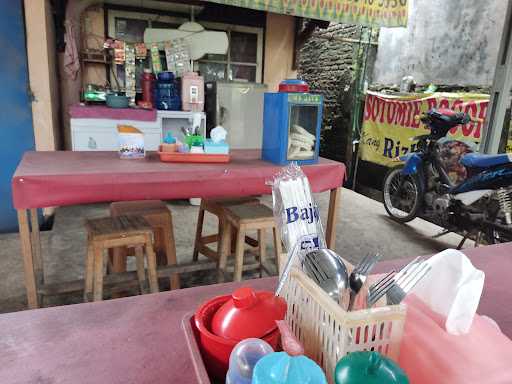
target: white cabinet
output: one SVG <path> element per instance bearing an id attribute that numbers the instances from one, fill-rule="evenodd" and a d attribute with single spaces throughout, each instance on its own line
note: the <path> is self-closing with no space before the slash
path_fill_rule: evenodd
<path id="1" fill-rule="evenodd" d="M 162 132 L 157 120 L 153 122 L 126 120 L 96 119 L 94 118 L 71 118 L 72 147 L 72 151 L 118 151 L 118 138 L 117 125 L 130 125 L 135 127 L 142 131 L 144 135 L 145 145 L 145 150 L 157 150 L 162 138 Z"/>
<path id="2" fill-rule="evenodd" d="M 156 151 L 167 131 L 171 131 L 174 137 L 175 136 L 182 140 L 181 127 L 191 126 L 193 120 L 191 112 L 173 111 L 158 111 L 157 118 L 155 121 L 118 120 L 113 119 L 91 118 L 71 118 L 70 122 L 71 127 L 72 151 L 118 151 L 118 138 L 117 125 L 128 125 L 133 126 L 142 131 L 144 135 L 145 149 L 149 151 Z M 205 114 L 201 112 L 201 128 L 200 133 L 204 135 L 206 125 Z"/>

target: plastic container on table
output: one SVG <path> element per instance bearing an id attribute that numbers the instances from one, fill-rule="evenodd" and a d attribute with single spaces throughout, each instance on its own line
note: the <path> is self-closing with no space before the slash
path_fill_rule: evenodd
<path id="1" fill-rule="evenodd" d="M 228 339 L 241 340 L 249 338 L 261 338 L 277 329 L 276 320 L 283 320 L 286 313 L 287 307 L 286 302 L 280 297 L 276 297 L 273 292 L 263 291 L 257 292 L 249 287 L 242 287 L 233 292 L 229 300 L 227 301 L 217 310 L 212 319 L 211 330 L 214 334 Z"/>
<path id="2" fill-rule="evenodd" d="M 306 356 L 291 356 L 284 352 L 275 352 L 265 356 L 259 360 L 254 369 L 252 383 L 255 384 L 327 384 L 325 374 L 317 364 Z"/>
<path id="3" fill-rule="evenodd" d="M 161 162 L 182 163 L 228 163 L 230 160 L 230 155 L 220 154 L 191 153 L 189 152 L 166 152 L 161 150 L 158 153 Z"/>
<path id="4" fill-rule="evenodd" d="M 238 343 L 230 355 L 229 368 L 226 379 L 226 384 L 251 384 L 253 375 L 253 370 L 257 362 L 264 356 L 274 352 L 271 346 L 266 342 L 257 338 L 248 338 Z"/>
<path id="5" fill-rule="evenodd" d="M 300 270 L 293 267 L 280 294 L 287 302 L 288 308 L 285 320 L 290 324 L 293 331 L 298 340 L 304 345 L 305 355 L 318 363 L 327 375 L 328 383 L 333 384 L 333 375 L 337 362 L 346 355 L 354 351 L 374 350 L 396 361 L 399 355 L 406 315 L 406 306 L 402 304 L 347 312 L 333 301 L 325 292 Z M 318 326 L 312 327 L 311 324 L 327 324 L 324 326 Z M 329 319 L 328 325 L 325 319 Z"/>
<path id="6" fill-rule="evenodd" d="M 202 357 L 207 370 L 210 376 L 216 379 L 225 379 L 228 369 L 230 354 L 236 345 L 240 340 L 227 339 L 217 335 L 212 332 L 212 318 L 222 305 L 231 299 L 231 295 L 227 295 L 214 298 L 203 304 L 196 312 L 194 316 L 194 323 L 195 327 L 198 331 L 198 342 Z M 273 349 L 277 349 L 280 338 L 280 333 L 277 328 L 260 338 L 268 343 Z"/>
<path id="7" fill-rule="evenodd" d="M 187 72 L 182 76 L 181 91 L 182 103 L 182 107 L 183 111 L 202 112 L 204 109 L 204 79 L 201 75 L 200 77 L 197 72 Z"/>

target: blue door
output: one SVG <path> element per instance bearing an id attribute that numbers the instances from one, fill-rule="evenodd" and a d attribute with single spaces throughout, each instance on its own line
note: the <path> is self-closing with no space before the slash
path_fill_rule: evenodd
<path id="1" fill-rule="evenodd" d="M 1 53 L 0 68 L 0 232 L 17 231 L 17 215 L 12 203 L 11 186 L 11 179 L 16 167 L 25 151 L 34 149 L 34 137 L 28 82 L 27 59 L 25 41 L 25 34 L 22 1 L 0 0 L 0 49 Z"/>

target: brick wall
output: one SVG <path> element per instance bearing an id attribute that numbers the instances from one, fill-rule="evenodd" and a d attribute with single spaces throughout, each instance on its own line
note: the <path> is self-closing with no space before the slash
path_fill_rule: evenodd
<path id="1" fill-rule="evenodd" d="M 351 112 L 353 108 L 353 82 L 354 56 L 356 44 L 334 40 L 327 40 L 320 37 L 341 37 L 355 39 L 359 39 L 362 27 L 335 23 L 333 23 L 326 29 L 317 29 L 313 35 L 309 38 L 299 51 L 298 62 L 298 76 L 309 84 L 312 92 L 319 93 L 324 96 L 324 111 L 320 152 L 322 156 L 341 161 L 347 162 L 351 156 L 350 150 L 351 134 Z"/>

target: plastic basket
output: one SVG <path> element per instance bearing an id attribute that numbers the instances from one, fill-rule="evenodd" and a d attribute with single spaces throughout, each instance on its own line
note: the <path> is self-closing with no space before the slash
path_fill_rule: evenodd
<path id="1" fill-rule="evenodd" d="M 306 355 L 318 363 L 326 374 L 329 383 L 333 383 L 334 370 L 337 362 L 348 353 L 356 351 L 375 350 L 397 361 L 404 327 L 406 311 L 405 305 L 387 306 L 348 312 L 331 299 L 328 295 L 300 270 L 293 268 L 290 273 L 280 294 L 287 301 L 288 307 L 286 319 L 296 337 L 303 343 Z"/>

